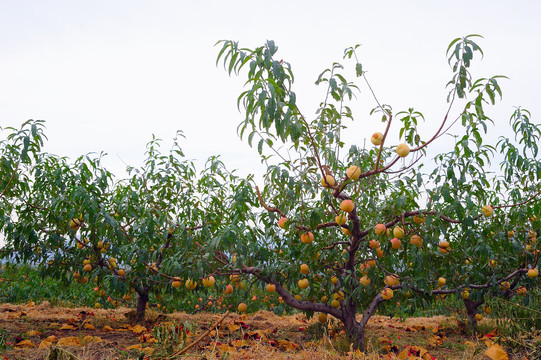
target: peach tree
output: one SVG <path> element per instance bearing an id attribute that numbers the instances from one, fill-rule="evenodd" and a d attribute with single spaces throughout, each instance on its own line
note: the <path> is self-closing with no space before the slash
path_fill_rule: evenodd
<path id="1" fill-rule="evenodd" d="M 318 313 L 321 320 L 331 315 L 341 321 L 351 342 L 362 350 L 365 346 L 365 326 L 380 304 L 392 302 L 398 308 L 411 311 L 436 297 L 454 293 L 463 297 L 469 314 L 474 314 L 488 292 L 500 292 L 499 286 L 504 286 L 507 295 L 526 293 L 521 286 L 536 285 L 525 274 L 535 275 L 539 253 L 534 231 L 539 228 L 541 163 L 538 153 L 540 127 L 531 122 L 527 110 L 517 109 L 510 121 L 513 138 L 501 137 L 495 145 L 485 141 L 491 121 L 485 108 L 501 97 L 500 76 L 474 79 L 470 72 L 473 56 L 482 52 L 474 40 L 477 34 L 453 40 L 447 50 L 451 73 L 446 108 L 434 133 L 427 137 L 422 132 L 423 114 L 413 108 L 397 111 L 380 101 L 373 91 L 357 55 L 358 45 L 345 50 L 344 59 L 352 62 L 355 74 L 366 86 L 375 104 L 371 114 L 381 118 L 381 130 L 370 136 L 370 147 L 361 141 L 346 145 L 346 127 L 354 118 L 350 102 L 360 94 L 360 85 L 346 79 L 347 68 L 337 62 L 319 75 L 315 84 L 325 87 L 325 93 L 313 117 L 305 113 L 298 104 L 291 64 L 276 58 L 278 48 L 272 40 L 255 49 L 241 48 L 235 41 L 221 41 L 217 64 L 221 61 L 229 74 L 247 73 L 245 86 L 236 103 L 245 115 L 238 127 L 239 136 L 256 148 L 266 169 L 261 187 L 253 185 L 261 208 L 252 210 L 258 219 L 251 225 L 252 231 L 237 234 L 238 240 L 228 252 L 238 254 L 237 260 L 222 269 L 254 279 L 277 293 L 286 304 L 310 314 Z M 429 149 L 445 135 L 448 152 L 428 157 Z M 501 160 L 501 170 L 489 166 Z"/>
<path id="2" fill-rule="evenodd" d="M 45 137 L 43 133 L 43 121 L 39 120 L 28 120 L 21 125 L 20 129 L 9 127 L 1 130 L 7 134 L 0 141 L 0 234 L 5 235 L 6 232 L 11 232 L 13 229 L 12 217 L 16 216 L 16 208 L 21 205 L 21 196 L 29 191 L 30 176 L 31 170 L 37 159 L 41 153 L 41 149 Z M 13 254 L 15 257 L 26 255 L 31 249 L 19 243 L 14 239 L 16 246 L 23 251 Z M 2 249 L 1 255 L 5 257 L 12 256 L 8 249 Z M 6 240 L 0 237 L 0 241 Z"/>
<path id="3" fill-rule="evenodd" d="M 36 153 L 35 162 L 25 169 L 24 180 L 13 175 L 10 183 L 8 172 L 2 182 L 7 184 L 5 194 L 10 196 L 8 211 L 4 212 L 0 225 L 6 242 L 2 253 L 14 255 L 17 260 L 31 262 L 39 267 L 44 276 L 54 276 L 65 280 L 66 286 L 75 281 L 95 288 L 104 303 L 116 305 L 130 302 L 132 296 L 136 297 L 136 311 L 131 314 L 134 320 L 143 320 L 150 295 L 158 302 L 164 294 L 175 297 L 183 297 L 191 290 L 214 287 L 213 270 L 225 262 L 223 254 L 209 250 L 215 242 L 235 242 L 234 235 L 244 222 L 234 221 L 241 213 L 245 213 L 255 198 L 242 191 L 245 181 L 228 171 L 218 157 L 209 158 L 202 171 L 198 172 L 193 161 L 186 159 L 178 143 L 179 133 L 168 155 L 160 152 L 160 140 L 154 138 L 148 143 L 144 165 L 139 168 L 130 167 L 128 179 L 116 180 L 102 164 L 103 154 L 89 154 L 71 161 L 67 158 L 47 153 Z M 11 163 L 12 168 L 19 160 L 15 157 Z"/>

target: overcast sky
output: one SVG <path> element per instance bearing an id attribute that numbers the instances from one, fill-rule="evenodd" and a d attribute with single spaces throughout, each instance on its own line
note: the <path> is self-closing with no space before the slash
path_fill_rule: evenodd
<path id="1" fill-rule="evenodd" d="M 494 136 L 509 134 L 504 130 L 514 106 L 520 105 L 531 110 L 538 120 L 540 111 L 541 77 L 540 67 L 541 2 L 537 1 L 292 1 L 168 1 L 64 0 L 52 1 L 0 0 L 0 126 L 18 126 L 27 119 L 46 119 L 47 152 L 73 157 L 90 152 L 107 152 L 106 166 L 122 177 L 125 164 L 140 166 L 146 146 L 152 134 L 165 140 L 164 153 L 178 128 L 188 136 L 182 146 L 187 157 L 202 161 L 210 155 L 220 154 L 228 167 L 241 169 L 241 173 L 263 170 L 255 151 L 237 137 L 236 128 L 243 115 L 236 110 L 236 98 L 242 90 L 243 78 L 229 77 L 222 67 L 216 67 L 216 40 L 233 39 L 248 47 L 260 46 L 270 38 L 280 47 L 277 57 L 290 63 L 296 76 L 295 89 L 302 112 L 312 118 L 324 90 L 313 85 L 317 75 L 334 61 L 341 61 L 344 48 L 361 42 L 360 59 L 380 100 L 398 111 L 414 107 L 427 117 L 426 134 L 440 121 L 445 111 L 445 85 L 451 75 L 444 52 L 452 38 L 474 33 L 485 36 L 479 43 L 485 52 L 485 59 L 474 63 L 474 76 L 507 75 L 511 80 L 502 82 L 504 100 L 491 113 L 498 125 L 491 130 Z M 360 146 L 382 125 L 367 113 L 375 104 L 364 87 L 362 93 L 352 105 L 357 120 L 347 135 Z M 449 138 L 441 138 L 438 146 L 444 148 Z"/>

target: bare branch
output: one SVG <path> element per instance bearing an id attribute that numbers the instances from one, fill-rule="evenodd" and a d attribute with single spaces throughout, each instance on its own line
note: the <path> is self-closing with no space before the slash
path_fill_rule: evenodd
<path id="1" fill-rule="evenodd" d="M 533 200 L 538 196 L 541 194 L 541 190 L 539 191 L 529 198 L 519 203 L 506 205 L 492 206 L 493 209 L 502 208 L 506 208 L 515 207 L 526 204 L 527 203 Z"/>

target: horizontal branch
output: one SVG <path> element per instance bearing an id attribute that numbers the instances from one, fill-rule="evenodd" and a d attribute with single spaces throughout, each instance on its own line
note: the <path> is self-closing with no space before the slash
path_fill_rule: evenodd
<path id="1" fill-rule="evenodd" d="M 539 190 L 539 191 L 529 198 L 519 203 L 507 205 L 492 206 L 493 209 L 502 208 L 516 207 L 517 206 L 523 205 L 533 200 L 538 196 L 541 195 L 541 190 Z"/>
<path id="2" fill-rule="evenodd" d="M 418 287 L 411 287 L 415 292 L 420 293 L 426 295 L 431 295 L 452 294 L 460 291 L 465 288 L 478 289 L 487 289 L 496 286 L 492 283 L 493 275 L 486 283 L 482 284 L 469 284 L 468 286 L 464 285 L 460 285 L 455 288 L 451 289 L 437 289 L 429 291 L 417 288 Z M 527 273 L 528 269 L 523 268 L 516 270 L 511 273 L 499 281 L 496 281 L 499 285 L 501 282 L 509 280 L 521 274 Z"/>
<path id="3" fill-rule="evenodd" d="M 262 270 L 254 267 L 245 267 L 240 270 L 244 273 L 255 275 L 260 280 L 268 284 L 274 284 L 276 287 L 276 291 L 282 298 L 286 304 L 303 311 L 309 311 L 327 313 L 343 321 L 344 317 L 341 311 L 332 307 L 329 305 L 321 303 L 314 303 L 310 301 L 306 301 L 298 300 L 290 293 L 278 282 L 267 277 L 261 275 Z"/>

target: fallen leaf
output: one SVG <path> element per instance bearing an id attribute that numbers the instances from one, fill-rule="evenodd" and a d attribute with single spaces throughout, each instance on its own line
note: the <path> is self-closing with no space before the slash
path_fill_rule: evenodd
<path id="1" fill-rule="evenodd" d="M 27 332 L 26 331 L 26 335 L 30 337 L 33 336 L 37 336 L 41 335 L 41 332 L 36 330 L 31 330 Z"/>
<path id="2" fill-rule="evenodd" d="M 74 325 L 68 324 L 63 324 L 60 328 L 60 330 L 75 330 L 77 329 Z"/>
<path id="3" fill-rule="evenodd" d="M 233 332 L 238 330 L 242 327 L 240 325 L 234 324 L 228 324 L 228 327 L 229 331 Z"/>
<path id="4" fill-rule="evenodd" d="M 58 346 L 81 346 L 81 344 L 78 337 L 72 336 L 71 337 L 67 337 L 59 339 L 57 343 Z"/>
<path id="5" fill-rule="evenodd" d="M 13 314 L 8 316 L 9 319 L 19 318 L 23 316 L 27 316 L 28 315 L 24 312 L 20 312 L 20 313 Z"/>
<path id="6" fill-rule="evenodd" d="M 53 335 L 52 335 L 48 337 L 41 342 L 38 348 L 41 349 L 45 349 L 50 347 L 53 343 L 57 342 L 57 337 Z"/>
<path id="7" fill-rule="evenodd" d="M 417 346 L 406 346 L 406 348 L 396 357 L 399 359 L 422 358 L 429 352 L 425 349 L 421 347 Z"/>
<path id="8" fill-rule="evenodd" d="M 110 332 L 115 330 L 111 327 L 107 325 L 103 327 L 102 330 L 104 332 Z"/>
<path id="9" fill-rule="evenodd" d="M 35 344 L 30 340 L 23 340 L 15 344 L 15 348 L 28 348 L 35 347 Z"/>
<path id="10" fill-rule="evenodd" d="M 142 351 L 148 355 L 151 355 L 155 350 L 155 348 L 151 347 L 145 347 L 141 349 Z"/>
<path id="11" fill-rule="evenodd" d="M 317 344 L 313 342 L 309 341 L 304 343 L 304 348 L 317 348 L 318 344 Z"/>
<path id="12" fill-rule="evenodd" d="M 294 343 L 287 340 L 277 340 L 278 344 L 282 349 L 286 350 L 293 351 L 297 349 L 300 349 L 300 346 Z"/>
<path id="13" fill-rule="evenodd" d="M 130 328 L 130 329 L 133 333 L 138 334 L 142 333 L 147 331 L 147 328 L 143 326 L 139 325 L 137 325 Z"/>
<path id="14" fill-rule="evenodd" d="M 50 328 L 54 328 L 62 326 L 58 323 L 51 323 L 47 326 Z"/>
<path id="15" fill-rule="evenodd" d="M 509 359 L 508 355 L 505 351 L 500 345 L 496 344 L 494 344 L 484 352 L 489 357 L 494 360 L 507 360 Z"/>
<path id="16" fill-rule="evenodd" d="M 137 350 L 141 350 L 143 348 L 142 344 L 137 344 L 129 346 L 125 349 L 129 350 L 133 350 L 133 349 Z"/>
<path id="17" fill-rule="evenodd" d="M 497 335 L 497 329 L 494 330 L 488 333 L 483 336 L 479 336 L 480 341 L 481 340 L 485 340 L 489 339 L 489 340 L 493 338 Z"/>
<path id="18" fill-rule="evenodd" d="M 152 336 L 153 335 L 146 333 L 148 334 L 143 334 L 138 337 L 138 340 L 142 343 L 153 343 L 157 342 L 157 339 Z"/>
<path id="19" fill-rule="evenodd" d="M 259 330 L 254 330 L 256 331 L 251 331 L 246 333 L 245 338 L 248 337 L 254 340 L 259 340 L 266 341 L 267 339 L 267 338 L 263 331 Z"/>
<path id="20" fill-rule="evenodd" d="M 418 332 L 418 329 L 414 327 L 407 327 L 406 326 L 405 331 L 410 332 Z"/>
<path id="21" fill-rule="evenodd" d="M 97 336 L 96 336 L 87 335 L 83 337 L 83 341 L 86 343 L 95 342 L 103 342 L 105 341 L 101 338 Z"/>
<path id="22" fill-rule="evenodd" d="M 250 346 L 249 345 L 249 343 L 245 340 L 236 340 L 232 342 L 231 341 L 231 345 L 237 348 L 240 347 Z"/>
<path id="23" fill-rule="evenodd" d="M 428 339 L 428 344 L 430 348 L 435 348 L 442 344 L 443 339 L 440 336 L 436 335 Z"/>
<path id="24" fill-rule="evenodd" d="M 237 352 L 236 351 L 235 347 L 230 346 L 227 344 L 219 344 L 221 345 L 217 345 L 218 350 L 222 352 L 226 352 L 231 354 L 235 352 Z"/>
<path id="25" fill-rule="evenodd" d="M 57 342 L 57 337 L 54 335 L 50 335 L 52 336 L 49 336 L 45 339 L 44 340 L 50 341 L 54 343 L 55 342 Z"/>
<path id="26" fill-rule="evenodd" d="M 53 342 L 47 341 L 48 340 L 43 340 L 38 347 L 40 349 L 48 349 L 52 344 L 53 346 Z"/>

